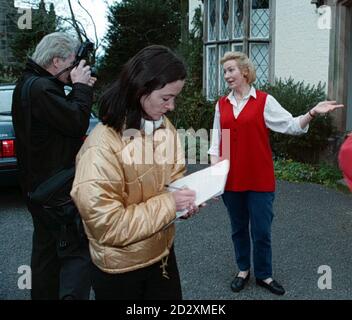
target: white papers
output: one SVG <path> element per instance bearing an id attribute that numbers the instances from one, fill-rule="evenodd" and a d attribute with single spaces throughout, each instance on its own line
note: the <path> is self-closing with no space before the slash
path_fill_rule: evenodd
<path id="1" fill-rule="evenodd" d="M 196 197 L 195 204 L 198 206 L 203 203 L 216 196 L 221 195 L 224 191 L 225 186 L 229 169 L 229 160 L 224 160 L 212 166 L 208 167 L 204 169 L 191 174 L 175 181 L 169 185 L 169 191 L 175 191 L 175 187 L 177 189 L 186 187 L 196 192 Z M 187 213 L 187 210 L 176 213 L 177 218 Z"/>

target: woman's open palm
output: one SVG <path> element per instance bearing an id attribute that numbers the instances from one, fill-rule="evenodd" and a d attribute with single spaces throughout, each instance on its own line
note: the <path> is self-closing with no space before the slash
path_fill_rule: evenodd
<path id="1" fill-rule="evenodd" d="M 337 102 L 335 101 L 323 101 L 319 103 L 311 110 L 313 111 L 317 114 L 325 114 L 335 110 L 335 109 L 344 107 L 344 105 L 342 104 L 337 104 Z"/>

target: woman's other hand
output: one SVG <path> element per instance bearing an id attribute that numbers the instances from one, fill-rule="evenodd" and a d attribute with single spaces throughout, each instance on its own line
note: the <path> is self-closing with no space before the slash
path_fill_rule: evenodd
<path id="1" fill-rule="evenodd" d="M 342 104 L 337 104 L 337 102 L 335 101 L 323 101 L 319 103 L 309 112 L 314 116 L 315 116 L 319 114 L 325 114 L 334 111 L 335 109 L 344 107 L 344 105 Z"/>

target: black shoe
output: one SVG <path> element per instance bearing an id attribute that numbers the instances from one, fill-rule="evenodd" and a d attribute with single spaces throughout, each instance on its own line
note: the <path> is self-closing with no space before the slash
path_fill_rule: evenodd
<path id="1" fill-rule="evenodd" d="M 285 294 L 285 290 L 284 289 L 277 281 L 273 280 L 268 284 L 262 280 L 258 279 L 256 279 L 256 281 L 257 285 L 261 286 L 267 289 L 273 293 L 277 295 L 283 295 Z"/>
<path id="2" fill-rule="evenodd" d="M 233 292 L 237 292 L 241 291 L 244 287 L 245 285 L 248 281 L 250 277 L 250 273 L 249 271 L 246 277 L 246 278 L 241 277 L 237 276 L 235 278 L 232 282 L 231 284 L 231 288 Z"/>

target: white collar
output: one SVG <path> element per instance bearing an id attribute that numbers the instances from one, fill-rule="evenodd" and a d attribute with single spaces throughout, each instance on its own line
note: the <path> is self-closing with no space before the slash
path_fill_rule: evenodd
<path id="1" fill-rule="evenodd" d="M 155 121 L 151 120 L 147 120 L 143 118 L 141 120 L 141 125 L 140 129 L 144 131 L 146 135 L 150 135 L 151 134 L 157 129 L 161 127 L 161 126 L 164 122 L 164 117 L 163 115 L 160 119 Z"/>
<path id="2" fill-rule="evenodd" d="M 245 96 L 244 95 L 243 100 L 247 99 L 251 96 L 256 99 L 257 95 L 256 96 L 256 91 L 254 87 L 255 86 L 251 86 L 249 93 Z M 232 101 L 234 99 L 235 99 L 233 90 L 230 90 L 232 91 L 228 94 L 227 99 L 228 97 L 229 101 Z"/>

